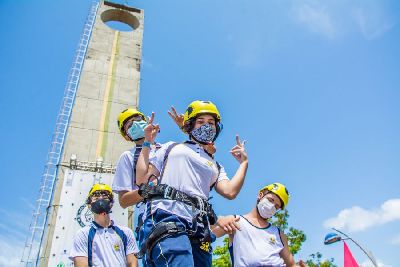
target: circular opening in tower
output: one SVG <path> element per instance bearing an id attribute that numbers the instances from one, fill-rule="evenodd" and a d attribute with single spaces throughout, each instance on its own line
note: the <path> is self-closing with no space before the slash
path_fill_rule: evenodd
<path id="1" fill-rule="evenodd" d="M 132 31 L 138 28 L 140 24 L 139 21 L 135 16 L 128 12 L 123 10 L 117 9 L 111 9 L 105 11 L 101 14 L 101 18 L 104 23 L 109 27 L 115 30 L 122 31 Z"/>

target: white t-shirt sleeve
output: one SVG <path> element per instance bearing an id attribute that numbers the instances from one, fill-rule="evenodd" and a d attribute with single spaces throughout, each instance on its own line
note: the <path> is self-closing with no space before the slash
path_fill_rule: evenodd
<path id="1" fill-rule="evenodd" d="M 126 227 L 124 231 L 127 236 L 127 240 L 126 255 L 128 255 L 134 253 L 138 253 L 139 251 L 138 247 L 137 246 L 135 238 L 132 230 Z"/>
<path id="2" fill-rule="evenodd" d="M 72 248 L 70 252 L 69 259 L 72 260 L 76 257 L 82 256 L 84 257 L 88 257 L 88 235 L 89 234 L 85 233 L 84 228 L 81 228 L 76 234 L 74 238 L 73 244 Z"/>
<path id="3" fill-rule="evenodd" d="M 219 182 L 223 180 L 229 180 L 229 179 L 226 172 L 224 167 L 220 164 L 219 176 L 217 177 L 217 181 L 215 182 Z"/>
<path id="4" fill-rule="evenodd" d="M 125 151 L 120 157 L 118 162 L 117 165 L 112 186 L 113 192 L 117 193 L 121 191 L 129 191 L 138 189 L 138 186 L 136 184 L 136 178 L 134 174 L 133 157 L 133 156 L 130 151 Z"/>
<path id="5" fill-rule="evenodd" d="M 155 153 L 151 153 L 149 157 L 149 163 L 153 165 L 160 173 L 163 167 L 165 154 L 170 145 L 171 145 L 175 142 L 168 142 L 166 143 L 161 145 L 161 148 L 156 151 Z"/>

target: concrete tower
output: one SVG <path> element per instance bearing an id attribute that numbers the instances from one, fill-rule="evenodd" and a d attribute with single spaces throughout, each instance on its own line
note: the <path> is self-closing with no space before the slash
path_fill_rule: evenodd
<path id="1" fill-rule="evenodd" d="M 92 215 L 85 205 L 87 194 L 92 185 L 97 182 L 103 182 L 111 185 L 116 163 L 121 153 L 132 145 L 121 138 L 117 125 L 116 120 L 119 113 L 128 107 L 138 107 L 143 26 L 144 12 L 139 9 L 106 1 L 93 3 L 80 40 L 65 92 L 43 177 L 40 194 L 31 224 L 31 234 L 26 243 L 22 260 L 26 266 L 55 266 L 59 264 L 66 266 L 71 264 L 68 258 L 74 235 L 79 228 L 91 222 Z M 129 225 L 132 213 L 122 209 L 116 201 L 113 210 L 113 218 L 118 224 Z M 109 21 L 123 22 L 131 27 L 133 31 L 118 31 L 106 26 Z"/>

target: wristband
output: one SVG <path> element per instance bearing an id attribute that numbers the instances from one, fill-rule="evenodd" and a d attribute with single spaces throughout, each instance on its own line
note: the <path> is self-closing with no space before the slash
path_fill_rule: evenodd
<path id="1" fill-rule="evenodd" d="M 146 147 L 151 148 L 151 143 L 147 141 L 144 141 L 142 145 L 142 147 Z"/>

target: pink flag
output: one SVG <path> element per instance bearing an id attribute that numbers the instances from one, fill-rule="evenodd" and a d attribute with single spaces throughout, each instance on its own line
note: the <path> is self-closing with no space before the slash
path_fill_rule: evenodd
<path id="1" fill-rule="evenodd" d="M 344 267 L 359 267 L 358 263 L 356 261 L 350 251 L 346 243 L 346 242 L 343 241 L 344 245 Z"/>

